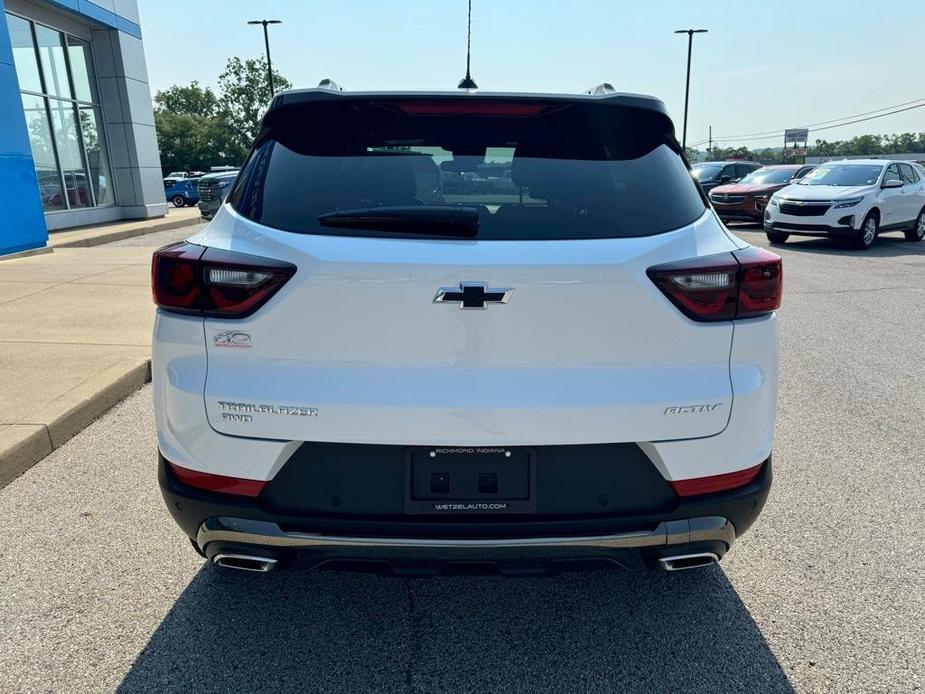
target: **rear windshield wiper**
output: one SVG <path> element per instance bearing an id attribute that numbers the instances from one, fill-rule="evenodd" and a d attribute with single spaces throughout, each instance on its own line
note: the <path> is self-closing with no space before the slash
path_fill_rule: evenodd
<path id="1" fill-rule="evenodd" d="M 350 209 L 318 215 L 319 225 L 326 227 L 356 229 L 424 235 L 474 238 L 479 232 L 479 214 L 477 209 L 470 207 L 461 207 L 446 205 L 421 205 L 417 206 L 391 206 Z"/>

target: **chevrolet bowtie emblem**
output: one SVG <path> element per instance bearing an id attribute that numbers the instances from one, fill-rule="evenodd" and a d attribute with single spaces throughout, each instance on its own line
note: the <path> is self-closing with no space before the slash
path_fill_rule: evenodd
<path id="1" fill-rule="evenodd" d="M 458 303 L 460 309 L 485 309 L 489 303 L 508 304 L 514 290 L 510 288 L 489 288 L 483 283 L 461 282 L 458 287 L 445 287 L 438 290 L 432 303 Z"/>

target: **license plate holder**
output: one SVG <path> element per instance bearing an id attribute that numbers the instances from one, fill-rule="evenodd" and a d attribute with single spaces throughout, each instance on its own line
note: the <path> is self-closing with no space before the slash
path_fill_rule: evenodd
<path id="1" fill-rule="evenodd" d="M 532 449 L 519 447 L 436 447 L 415 447 L 407 449 L 405 459 L 405 513 L 417 515 L 461 515 L 527 514 L 535 512 L 535 457 Z"/>

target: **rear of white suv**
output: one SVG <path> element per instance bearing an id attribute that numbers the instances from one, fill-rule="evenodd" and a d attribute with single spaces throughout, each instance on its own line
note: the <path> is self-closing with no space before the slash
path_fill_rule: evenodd
<path id="1" fill-rule="evenodd" d="M 161 486 L 170 511 L 201 553 L 221 565 L 254 570 L 364 562 L 399 572 L 430 572 L 470 563 L 515 573 L 597 562 L 679 569 L 716 562 L 759 514 L 769 489 L 777 381 L 777 316 L 782 282 L 780 258 L 727 234 L 690 176 L 662 102 L 633 95 L 570 96 L 452 93 L 347 93 L 317 89 L 282 93 L 273 100 L 256 143 L 226 203 L 206 230 L 155 253 L 152 275 L 157 305 L 153 359 Z"/>

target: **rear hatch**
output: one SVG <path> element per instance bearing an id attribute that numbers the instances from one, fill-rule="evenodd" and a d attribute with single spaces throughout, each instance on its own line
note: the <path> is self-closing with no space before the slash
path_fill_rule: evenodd
<path id="1" fill-rule="evenodd" d="M 195 243 L 290 262 L 297 271 L 263 307 L 244 319 L 205 319 L 208 367 L 204 401 L 212 427 L 229 435 L 288 440 L 416 445 L 530 445 L 648 441 L 709 436 L 725 428 L 732 402 L 728 363 L 733 330 L 731 321 L 698 324 L 676 309 L 645 274 L 652 265 L 731 250 L 733 246 L 706 207 L 677 149 L 670 122 L 656 102 L 589 98 L 578 100 L 472 96 L 414 97 L 320 97 L 276 103 L 224 209 Z"/>

